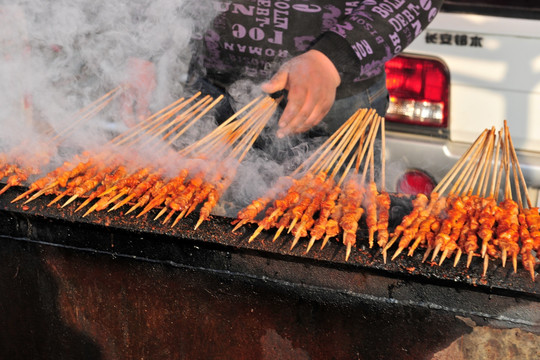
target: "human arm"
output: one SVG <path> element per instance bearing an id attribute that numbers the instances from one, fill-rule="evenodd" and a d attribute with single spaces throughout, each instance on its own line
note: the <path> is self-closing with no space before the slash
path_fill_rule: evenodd
<path id="1" fill-rule="evenodd" d="M 320 36 L 311 46 L 310 50 L 284 64 L 279 71 L 268 83 L 263 86 L 263 90 L 270 93 L 284 89 L 289 90 L 288 103 L 279 122 L 278 136 L 302 132 L 319 123 L 327 113 L 336 98 L 349 96 L 363 90 L 361 82 L 383 73 L 385 63 L 409 45 L 434 18 L 442 4 L 442 0 L 388 0 L 386 1 L 365 1 L 349 10 L 349 15 L 337 21 L 331 29 Z M 331 62 L 339 77 L 338 89 L 332 79 L 330 67 L 319 67 L 320 71 L 307 71 L 317 68 L 303 56 L 314 51 L 321 53 Z M 321 88 L 314 91 L 314 87 Z"/>
<path id="2" fill-rule="evenodd" d="M 428 26 L 438 13 L 444 0 L 365 0 L 361 5 L 354 8 L 344 20 L 339 22 L 329 31 L 323 34 L 319 38 L 311 48 L 321 51 L 328 56 L 335 65 L 342 77 L 347 76 L 348 82 L 357 82 L 368 79 L 382 73 L 386 62 L 403 51 Z"/>

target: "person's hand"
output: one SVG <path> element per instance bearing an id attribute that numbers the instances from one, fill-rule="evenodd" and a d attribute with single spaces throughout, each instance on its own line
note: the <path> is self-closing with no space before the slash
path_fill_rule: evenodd
<path id="1" fill-rule="evenodd" d="M 272 78 L 261 86 L 262 90 L 270 94 L 283 90 L 288 90 L 288 102 L 279 121 L 277 134 L 280 138 L 290 134 L 305 132 L 320 122 L 329 111 L 335 101 L 336 89 L 341 81 L 338 71 L 327 56 L 316 50 L 311 50 L 286 62 Z"/>
<path id="2" fill-rule="evenodd" d="M 135 125 L 148 117 L 150 113 L 149 109 L 149 105 L 152 94 L 156 86 L 156 80 L 155 67 L 152 62 L 136 58 L 130 58 L 127 63 L 127 76 L 124 85 L 126 88 L 123 93 L 121 101 L 122 107 L 122 119 L 130 127 Z"/>

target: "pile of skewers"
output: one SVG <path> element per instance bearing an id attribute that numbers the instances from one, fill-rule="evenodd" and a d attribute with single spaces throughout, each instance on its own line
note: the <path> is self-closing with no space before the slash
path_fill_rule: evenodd
<path id="1" fill-rule="evenodd" d="M 232 182 L 238 166 L 275 111 L 280 99 L 260 97 L 252 101 L 209 134 L 199 140 L 177 150 L 173 146 L 193 125 L 213 108 L 223 98 L 201 97 L 199 92 L 188 99 L 181 98 L 112 140 L 99 151 L 85 153 L 55 169 L 45 176 L 31 183 L 28 190 L 11 202 L 16 202 L 29 196 L 25 204 L 45 194 L 56 194 L 47 206 L 55 204 L 65 197 L 70 197 L 60 206 L 64 208 L 79 198 L 86 198 L 74 212 L 90 206 L 81 216 L 86 216 L 95 211 L 113 211 L 125 205 L 131 205 L 126 215 L 140 208 L 138 218 L 157 208 L 161 208 L 156 220 L 166 213 L 164 224 L 176 215 L 173 225 L 199 207 L 200 216 L 195 229 L 205 220 L 209 218 L 220 197 Z M 155 156 L 149 157 L 149 152 Z"/>
<path id="2" fill-rule="evenodd" d="M 11 187 L 20 185 L 26 181 L 29 176 L 39 173 L 39 171 L 36 166 L 35 157 L 29 157 L 24 150 L 25 146 L 17 146 L 8 153 L 0 154 L 0 180 L 6 183 L 0 190 L 0 195 L 7 191 Z M 48 152 L 38 152 L 41 154 L 45 154 L 44 158 L 42 162 L 48 162 L 49 160 Z M 33 159 L 30 163 L 29 159 Z"/>
<path id="3" fill-rule="evenodd" d="M 31 136 L 32 131 L 28 131 L 27 137 L 20 143 L 5 153 L 0 153 L 0 181 L 4 182 L 5 186 L 0 189 L 0 195 L 7 191 L 11 187 L 21 185 L 27 181 L 29 177 L 40 174 L 43 169 L 50 163 L 59 146 L 72 134 L 75 128 L 84 124 L 90 120 L 122 93 L 123 87 L 117 87 L 90 104 L 79 110 L 69 119 L 70 123 L 55 134 L 53 128 L 44 133 Z M 32 124 L 28 124 L 31 129 Z"/>
<path id="4" fill-rule="evenodd" d="M 431 253 L 430 261 L 434 263 L 440 253 L 439 266 L 448 258 L 454 255 L 454 267 L 458 264 L 463 253 L 467 255 L 467 269 L 475 256 L 481 256 L 483 260 L 483 276 L 486 275 L 490 260 L 500 259 L 504 268 L 508 257 L 512 258 L 513 269 L 517 271 L 518 257 L 520 256 L 523 267 L 530 273 L 531 279 L 535 279 L 535 267 L 540 249 L 540 218 L 538 208 L 533 207 L 527 192 L 527 187 L 516 154 L 506 121 L 503 128 L 497 135 L 494 129 L 484 131 L 438 185 L 429 196 L 420 193 L 413 202 L 413 209 L 396 228 L 391 239 L 383 249 L 383 255 L 399 240 L 397 250 L 393 253 L 392 260 L 400 255 L 406 248 L 411 257 L 419 246 L 426 249 L 422 261 L 427 261 Z M 526 199 L 526 204 L 522 199 L 522 193 Z"/>
<path id="5" fill-rule="evenodd" d="M 252 241 L 264 230 L 276 229 L 273 242 L 286 230 L 293 235 L 291 249 L 303 238 L 309 239 L 306 249 L 307 254 L 315 242 L 322 239 L 321 248 L 332 238 L 341 237 L 341 242 L 346 246 L 345 259 L 348 260 L 360 226 L 364 225 L 368 235 L 364 245 L 372 248 L 376 239 L 385 263 L 389 249 L 397 242 L 398 246 L 391 258 L 395 260 L 406 248 L 410 257 L 419 248 L 426 249 L 422 261 L 428 260 L 430 254 L 432 264 L 440 253 L 439 265 L 452 256 L 456 267 L 463 253 L 467 254 L 467 268 L 475 256 L 483 257 L 485 277 L 490 259 L 501 259 L 503 267 L 510 256 L 515 271 L 517 271 L 518 256 L 534 282 L 538 253 L 540 249 L 540 218 L 538 209 L 532 206 L 507 125 L 497 135 L 495 129 L 485 130 L 437 186 L 430 195 L 420 194 L 412 201 L 413 209 L 389 235 L 388 224 L 390 204 L 390 196 L 384 189 L 384 120 L 367 110 L 359 110 L 293 174 L 282 178 L 263 196 L 253 201 L 238 213 L 233 231 L 250 222 L 258 225 L 248 241 Z M 374 139 L 379 127 L 382 133 L 380 189 L 374 179 Z M 522 193 L 526 199 L 526 204 L 522 200 Z M 365 180 L 369 171 L 369 182 Z"/>
<path id="6" fill-rule="evenodd" d="M 343 243 L 346 247 L 345 259 L 349 258 L 352 248 L 355 244 L 360 219 L 365 214 L 369 235 L 368 244 L 372 248 L 377 232 L 377 244 L 381 247 L 386 246 L 388 239 L 388 222 L 390 203 L 390 198 L 383 185 L 378 188 L 375 182 L 375 140 L 380 129 L 384 138 L 384 118 L 379 117 L 374 110 L 360 109 L 293 173 L 288 177 L 280 178 L 272 189 L 238 213 L 233 232 L 248 222 L 259 225 L 248 241 L 253 241 L 263 230 L 276 229 L 274 242 L 285 229 L 294 236 L 291 249 L 303 238 L 309 238 L 306 253 L 310 251 L 316 241 L 321 241 L 322 249 L 330 239 L 341 234 Z M 384 140 L 380 156 L 384 164 Z M 384 184 L 384 165 L 382 165 L 381 184 Z M 370 178 L 367 184 L 368 172 Z"/>

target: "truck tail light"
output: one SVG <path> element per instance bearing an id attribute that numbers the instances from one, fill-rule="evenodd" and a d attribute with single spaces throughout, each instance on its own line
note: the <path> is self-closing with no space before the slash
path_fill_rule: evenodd
<path id="1" fill-rule="evenodd" d="M 432 177 L 423 171 L 418 169 L 410 169 L 405 172 L 398 180 L 396 186 L 396 191 L 403 194 L 416 195 L 419 193 L 430 194 L 435 187 L 435 182 Z"/>
<path id="2" fill-rule="evenodd" d="M 390 105 L 385 119 L 392 122 L 404 123 L 441 128 L 446 128 L 448 124 L 449 94 L 450 75 L 447 66 L 439 59 L 433 57 L 409 55 L 400 55 L 386 63 L 387 85 L 390 96 Z"/>

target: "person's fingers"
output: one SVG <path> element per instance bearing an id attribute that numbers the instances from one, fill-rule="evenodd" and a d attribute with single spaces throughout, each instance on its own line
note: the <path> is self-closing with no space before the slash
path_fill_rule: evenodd
<path id="1" fill-rule="evenodd" d="M 306 102 L 309 95 L 308 90 L 304 83 L 296 81 L 290 81 L 288 85 L 288 93 L 287 104 L 280 118 L 279 123 L 279 127 L 283 129 L 289 127 L 292 120 L 296 118 L 295 122 L 300 118 L 304 116 L 306 119 L 309 115 L 308 108 L 303 108 Z"/>
<path id="2" fill-rule="evenodd" d="M 295 129 L 295 133 L 299 133 L 304 132 L 312 128 L 321 122 L 321 121 L 326 115 L 329 111 L 329 108 L 320 104 L 316 104 L 312 111 L 310 115 L 303 124 Z"/>
<path id="3" fill-rule="evenodd" d="M 295 103 L 293 108 L 287 109 L 286 108 L 287 114 L 291 118 L 280 119 L 280 128 L 277 134 L 278 137 L 282 137 L 286 135 L 300 133 L 308 130 L 319 123 L 327 114 L 331 108 L 335 98 L 335 94 L 333 92 L 323 88 L 317 87 L 319 88 L 311 88 L 307 89 L 306 96 L 301 99 L 298 99 L 298 103 Z M 300 106 L 300 110 L 295 110 L 299 108 Z"/>
<path id="4" fill-rule="evenodd" d="M 277 135 L 278 137 L 282 137 L 288 134 L 300 132 L 297 130 L 304 127 L 305 122 L 310 118 L 316 105 L 316 99 L 312 91 L 305 87 L 300 87 L 296 88 L 291 88 L 289 94 L 294 94 L 292 101 L 290 97 L 282 115 L 279 121 L 279 128 Z"/>
<path id="5" fill-rule="evenodd" d="M 318 93 L 314 97 L 314 101 L 315 103 L 311 112 L 311 114 L 306 121 L 305 124 L 308 128 L 304 130 L 304 131 L 320 123 L 323 119 L 328 113 L 333 105 L 335 100 L 335 91 L 328 89 L 324 87 L 320 87 Z"/>
<path id="6" fill-rule="evenodd" d="M 328 113 L 328 109 L 317 104 L 313 108 L 306 111 L 310 111 L 309 115 L 302 114 L 296 117 L 290 122 L 288 126 L 279 129 L 277 133 L 277 137 L 283 137 L 290 134 L 296 134 L 301 133 L 307 131 L 318 124 L 324 117 Z"/>
<path id="7" fill-rule="evenodd" d="M 288 70 L 284 69 L 277 72 L 270 80 L 266 82 L 261 85 L 261 89 L 268 94 L 272 94 L 286 88 L 288 83 L 289 75 Z"/>
<path id="8" fill-rule="evenodd" d="M 317 51 L 308 51 L 286 63 L 272 79 L 261 87 L 265 92 L 272 93 L 285 89 L 288 91 L 287 104 L 279 121 L 279 128 L 276 135 L 282 137 L 289 134 L 303 132 L 318 124 L 329 111 L 335 100 L 336 90 L 340 83 L 340 76 L 332 62 L 323 54 Z"/>

